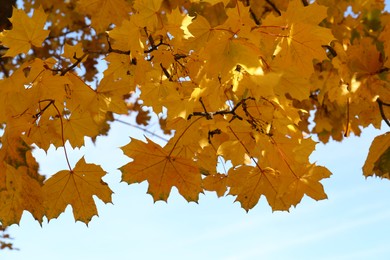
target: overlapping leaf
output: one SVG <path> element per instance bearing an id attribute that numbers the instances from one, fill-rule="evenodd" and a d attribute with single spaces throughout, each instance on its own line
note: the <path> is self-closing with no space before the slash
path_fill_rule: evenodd
<path id="1" fill-rule="evenodd" d="M 35 10 L 33 15 L 34 16 L 30 17 L 22 10 L 14 8 L 12 18 L 9 20 L 13 23 L 13 28 L 0 34 L 0 42 L 9 48 L 5 54 L 5 56 L 13 57 L 21 53 L 26 53 L 30 49 L 32 45 L 39 47 L 49 34 L 49 30 L 44 30 L 44 25 L 45 25 L 47 16 L 44 12 L 42 8 Z"/>
<path id="2" fill-rule="evenodd" d="M 130 143 L 122 148 L 125 154 L 134 160 L 119 169 L 122 171 L 122 180 L 130 184 L 135 183 L 140 183 L 146 180 L 149 184 L 148 193 L 151 194 L 155 201 L 160 200 L 166 201 L 171 191 L 172 187 L 176 187 L 181 195 L 189 201 L 197 201 L 200 192 L 202 192 L 201 185 L 201 176 L 199 171 L 193 161 L 187 158 L 176 155 L 174 150 L 167 150 L 150 140 L 146 143 L 136 139 L 132 139 Z"/>

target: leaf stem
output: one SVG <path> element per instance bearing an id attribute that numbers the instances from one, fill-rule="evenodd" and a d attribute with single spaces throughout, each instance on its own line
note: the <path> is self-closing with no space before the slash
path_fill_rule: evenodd
<path id="1" fill-rule="evenodd" d="M 180 135 L 174 144 L 169 154 L 167 155 L 170 157 L 174 150 L 176 146 L 180 140 L 189 128 L 196 122 L 202 118 L 203 117 L 200 117 L 196 119 L 187 126 L 186 128 Z"/>
<path id="2" fill-rule="evenodd" d="M 64 129 L 63 119 L 61 114 L 57 106 L 55 104 L 53 99 L 53 103 L 52 103 L 58 114 L 60 120 L 61 128 L 61 137 L 64 150 L 64 153 L 68 167 L 71 173 L 73 170 L 70 164 L 68 156 L 66 147 L 65 146 Z"/>
<path id="3" fill-rule="evenodd" d="M 163 137 L 148 130 L 144 128 L 137 125 L 132 124 L 128 122 L 118 119 L 115 119 L 115 121 L 116 121 L 123 124 L 130 126 L 143 131 L 148 134 L 149 134 L 166 142 L 170 141 L 169 140 Z"/>
<path id="4" fill-rule="evenodd" d="M 381 116 L 382 116 L 382 118 L 390 128 L 390 122 L 388 118 L 386 116 L 383 109 L 383 106 L 390 106 L 390 104 L 388 103 L 383 102 L 379 97 L 376 101 L 378 104 Z"/>

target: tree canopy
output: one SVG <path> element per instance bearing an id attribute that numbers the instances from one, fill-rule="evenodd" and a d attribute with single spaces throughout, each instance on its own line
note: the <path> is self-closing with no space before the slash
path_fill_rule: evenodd
<path id="1" fill-rule="evenodd" d="M 75 219 L 87 224 L 97 212 L 93 195 L 106 203 L 111 202 L 112 190 L 101 178 L 107 174 L 96 162 L 87 162 L 82 156 L 77 163 L 69 162 L 67 144 L 74 148 L 85 146 L 85 137 L 93 139 L 109 134 L 110 124 L 118 120 L 118 115 L 136 115 L 137 125 L 147 128 L 152 114 L 156 114 L 161 128 L 168 140 L 163 146 L 147 137 L 145 142 L 131 136 L 131 131 L 123 133 L 123 138 L 131 137 L 131 142 L 120 149 L 132 160 L 121 167 L 122 181 L 132 184 L 148 181 L 148 193 L 156 200 L 167 200 L 173 187 L 188 201 L 197 201 L 200 193 L 213 190 L 218 196 L 233 195 L 245 210 L 252 209 L 263 195 L 273 210 L 288 210 L 299 203 L 305 194 L 318 201 L 327 197 L 320 180 L 331 176 L 329 169 L 309 161 L 309 156 L 315 150 L 316 140 L 325 143 L 331 139 L 340 141 L 351 134 L 358 135 L 370 125 L 380 129 L 382 122 L 389 126 L 390 89 L 390 16 L 384 9 L 384 1 L 320 0 L 316 1 L 296 0 L 72 0 L 63 1 L 24 0 L 23 6 L 3 14 L 11 19 L 0 19 L 0 127 L 0 221 L 4 227 L 19 222 L 23 211 L 28 211 L 39 222 L 56 218 L 71 204 Z M 390 179 L 390 134 L 385 133 L 374 140 L 363 168 L 364 175 Z M 42 173 L 33 154 L 34 149 L 48 150 L 52 146 L 62 150 L 68 168 L 55 173 Z"/>

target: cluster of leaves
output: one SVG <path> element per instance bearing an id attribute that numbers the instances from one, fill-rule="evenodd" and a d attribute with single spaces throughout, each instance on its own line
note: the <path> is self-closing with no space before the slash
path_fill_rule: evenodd
<path id="1" fill-rule="evenodd" d="M 376 0 L 358 1 L 319 0 L 312 3 L 298 0 L 204 0 L 70 0 L 66 1 L 24 0 L 22 9 L 14 9 L 11 20 L 12 27 L 0 33 L 1 54 L 0 107 L 0 122 L 2 126 L 0 157 L 0 220 L 4 226 L 19 222 L 23 211 L 28 210 L 38 222 L 58 217 L 68 205 L 72 206 L 75 219 L 88 223 L 97 212 L 93 195 L 107 203 L 111 201 L 111 190 L 101 178 L 106 174 L 99 165 L 80 159 L 74 167 L 69 163 L 65 142 L 76 148 L 83 146 L 85 137 L 95 138 L 108 133 L 111 122 L 116 120 L 116 115 L 127 115 L 137 111 L 137 124 L 147 126 L 152 112 L 158 114 L 162 130 L 174 135 L 162 146 L 149 139 L 145 142 L 133 138 L 122 150 L 132 161 L 121 168 L 122 180 L 130 184 L 147 181 L 153 200 L 167 200 L 173 186 L 187 201 L 197 201 L 200 193 L 206 190 L 216 192 L 218 196 L 234 195 L 245 210 L 252 209 L 263 195 L 273 210 L 288 210 L 299 203 L 305 194 L 316 200 L 327 198 L 320 181 L 331 176 L 329 170 L 308 160 L 316 145 L 311 136 L 317 136 L 320 141 L 340 140 L 352 133 L 359 135 L 362 128 L 372 125 L 379 129 L 383 120 L 390 125 L 386 115 L 390 100 L 389 83 L 390 51 L 390 15 L 384 12 L 384 2 Z M 390 135 L 382 135 L 375 140 L 364 168 L 365 176 L 374 174 L 389 178 Z M 32 146 L 48 151 L 50 146 L 62 147 L 69 168 L 47 177 L 42 174 L 32 153 Z M 98 79 L 98 62 L 107 63 L 102 77 Z M 228 161 L 231 167 L 218 167 Z M 315 121 L 310 124 L 311 114 Z"/>

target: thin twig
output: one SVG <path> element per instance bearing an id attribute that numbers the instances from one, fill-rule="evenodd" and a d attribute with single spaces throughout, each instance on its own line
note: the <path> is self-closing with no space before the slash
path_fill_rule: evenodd
<path id="1" fill-rule="evenodd" d="M 76 58 L 76 62 L 72 64 L 72 65 L 61 71 L 60 76 L 63 76 L 68 72 L 72 70 L 81 63 L 84 58 L 88 55 L 88 53 L 84 53 L 80 58 L 76 57 L 76 52 L 73 57 L 75 60 Z"/>
<path id="2" fill-rule="evenodd" d="M 116 121 L 123 124 L 130 126 L 143 131 L 144 132 L 153 136 L 162 140 L 166 142 L 170 141 L 169 140 L 163 137 L 148 130 L 144 128 L 137 125 L 132 124 L 128 122 L 120 120 L 121 119 L 115 119 L 115 121 Z"/>
<path id="3" fill-rule="evenodd" d="M 280 17 L 281 13 L 281 12 L 271 0 L 265 0 L 272 8 Z"/>
<path id="4" fill-rule="evenodd" d="M 70 164 L 68 156 L 66 147 L 65 146 L 64 129 L 63 119 L 61 114 L 57 106 L 55 104 L 53 99 L 53 103 L 52 103 L 58 114 L 59 120 L 60 118 L 61 130 L 61 137 L 64 150 L 64 152 L 67 164 L 69 168 L 70 172 L 74 171 Z"/>
<path id="5" fill-rule="evenodd" d="M 387 103 L 383 102 L 379 97 L 376 101 L 378 104 L 381 116 L 382 116 L 382 118 L 390 128 L 390 122 L 388 118 L 386 116 L 383 109 L 383 106 L 390 106 L 390 103 Z"/>

